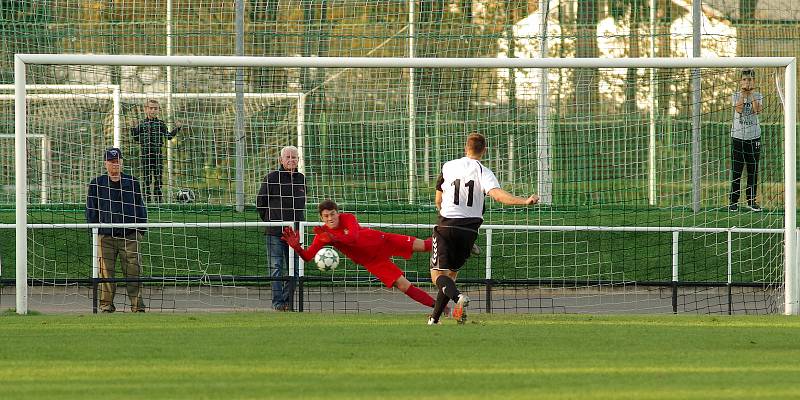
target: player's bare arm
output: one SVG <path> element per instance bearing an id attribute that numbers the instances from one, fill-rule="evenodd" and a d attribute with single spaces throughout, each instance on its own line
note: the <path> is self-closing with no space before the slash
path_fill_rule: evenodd
<path id="1" fill-rule="evenodd" d="M 540 197 L 536 195 L 532 195 L 527 198 L 515 196 L 508 192 L 500 188 L 494 188 L 487 193 L 490 197 L 499 202 L 506 205 L 532 205 L 538 203 Z"/>
<path id="2" fill-rule="evenodd" d="M 735 105 L 735 110 L 736 112 L 741 114 L 743 110 L 746 96 L 746 92 L 742 91 Z"/>
<path id="3" fill-rule="evenodd" d="M 760 99 L 755 99 L 757 98 L 753 97 L 752 102 L 752 107 L 753 113 L 758 114 L 760 114 L 762 110 L 762 105 Z"/>

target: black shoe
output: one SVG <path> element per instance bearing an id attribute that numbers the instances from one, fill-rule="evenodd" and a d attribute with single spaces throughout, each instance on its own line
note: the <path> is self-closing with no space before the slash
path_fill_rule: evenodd
<path id="1" fill-rule="evenodd" d="M 728 208 L 729 211 L 734 212 L 738 211 L 738 205 L 736 204 L 730 204 Z"/>
<path id="2" fill-rule="evenodd" d="M 753 212 L 760 212 L 764 210 L 757 204 L 758 203 L 753 202 L 748 205 L 749 210 Z"/>

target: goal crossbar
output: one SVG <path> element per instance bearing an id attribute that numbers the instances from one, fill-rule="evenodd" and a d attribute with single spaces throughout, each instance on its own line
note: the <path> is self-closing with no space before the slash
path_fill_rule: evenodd
<path id="1" fill-rule="evenodd" d="M 738 57 L 716 58 L 555 58 L 533 59 L 511 58 L 400 58 L 392 57 L 378 58 L 356 57 L 266 57 L 230 56 L 150 56 L 128 55 L 77 55 L 55 54 L 17 54 L 14 59 L 26 64 L 53 65 L 105 65 L 128 66 L 175 66 L 198 67 L 261 67 L 266 66 L 288 68 L 306 67 L 313 68 L 740 68 L 756 66 L 765 67 L 786 67 L 795 62 L 796 57 Z"/>
<path id="2" fill-rule="evenodd" d="M 248 67 L 331 68 L 575 68 L 728 68 L 765 67 L 784 68 L 784 127 L 785 131 L 784 150 L 785 163 L 784 180 L 786 187 L 784 194 L 784 283 L 785 287 L 784 314 L 800 314 L 800 286 L 797 261 L 796 236 L 796 190 L 789 190 L 796 187 L 796 169 L 794 161 L 796 156 L 796 57 L 672 58 L 554 58 L 529 59 L 507 58 L 375 58 L 315 57 L 254 57 L 232 56 L 166 56 L 110 55 L 20 54 L 16 54 L 14 75 L 15 101 L 16 234 L 17 313 L 27 314 L 27 209 L 26 198 L 27 166 L 25 142 L 26 134 L 26 64 L 51 65 L 175 66 L 196 67 Z"/>

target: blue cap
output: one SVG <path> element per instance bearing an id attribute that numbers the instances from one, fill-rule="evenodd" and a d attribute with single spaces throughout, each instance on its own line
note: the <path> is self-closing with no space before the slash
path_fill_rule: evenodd
<path id="1" fill-rule="evenodd" d="M 107 161 L 111 160 L 120 159 L 122 158 L 122 154 L 120 149 L 119 148 L 111 147 L 113 148 L 108 148 L 105 152 L 104 160 Z"/>

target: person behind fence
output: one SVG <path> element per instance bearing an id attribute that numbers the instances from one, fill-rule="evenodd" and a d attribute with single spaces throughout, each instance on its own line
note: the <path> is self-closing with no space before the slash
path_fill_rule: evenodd
<path id="1" fill-rule="evenodd" d="M 147 213 L 142 196 L 140 184 L 136 178 L 122 172 L 122 151 L 118 148 L 109 148 L 104 153 L 104 162 L 107 173 L 93 178 L 89 183 L 85 215 L 88 223 L 147 223 Z M 141 271 L 139 244 L 146 229 L 112 227 L 102 227 L 98 231 L 99 278 L 114 278 L 116 260 L 118 256 L 125 278 L 139 279 Z M 115 311 L 114 299 L 116 284 L 111 282 L 100 283 L 99 307 L 102 312 L 111 313 Z M 146 312 L 141 293 L 142 287 L 141 282 L 125 282 L 132 312 Z"/>
<path id="2" fill-rule="evenodd" d="M 746 190 L 747 208 L 752 211 L 757 212 L 763 211 L 756 201 L 757 193 L 758 168 L 761 146 L 761 130 L 758 115 L 762 111 L 763 95 L 754 89 L 755 77 L 755 71 L 751 68 L 741 70 L 740 90 L 732 94 L 732 102 L 734 110 L 734 117 L 731 131 L 732 143 L 732 177 L 729 211 L 738 211 L 738 202 L 741 194 L 740 189 L 743 169 L 747 168 L 747 183 Z"/>
<path id="3" fill-rule="evenodd" d="M 297 170 L 299 159 L 299 149 L 294 146 L 287 146 L 281 149 L 279 159 L 280 167 L 276 170 L 271 172 L 264 177 L 257 196 L 256 205 L 261 220 L 266 222 L 283 221 L 295 221 L 295 228 L 299 228 L 297 222 L 305 220 L 306 195 L 305 176 Z M 289 256 L 289 247 L 281 238 L 283 229 L 279 226 L 265 228 L 266 242 L 269 269 L 271 278 L 280 278 L 285 276 L 284 271 L 288 271 L 290 263 Z M 293 308 L 294 280 L 274 280 L 272 284 L 272 308 L 278 311 L 291 311 Z M 296 254 L 291 261 L 295 278 L 298 273 L 299 259 Z"/>
<path id="4" fill-rule="evenodd" d="M 131 128 L 133 139 L 140 144 L 141 151 L 140 155 L 143 181 L 148 200 L 162 202 L 162 189 L 163 159 L 162 148 L 166 141 L 175 137 L 182 127 L 180 123 L 176 123 L 172 131 L 168 130 L 166 123 L 159 118 L 160 106 L 158 100 L 150 99 L 145 102 L 145 119 L 139 122 L 137 126 Z"/>

